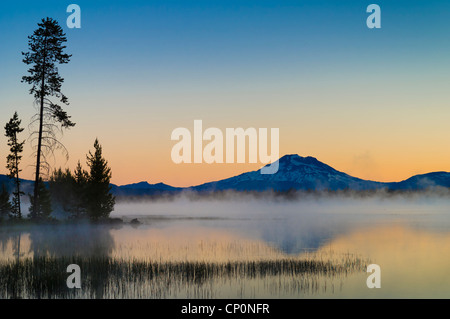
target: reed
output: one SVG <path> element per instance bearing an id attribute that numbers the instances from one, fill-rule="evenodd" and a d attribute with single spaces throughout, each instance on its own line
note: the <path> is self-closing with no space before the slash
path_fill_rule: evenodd
<path id="1" fill-rule="evenodd" d="M 214 262 L 201 261 L 171 262 L 163 262 L 113 258 L 106 256 L 92 257 L 46 257 L 25 258 L 15 261 L 0 261 L 0 298 L 174 298 L 257 297 L 280 297 L 285 292 L 296 295 L 313 294 L 324 287 L 334 287 L 336 281 L 345 278 L 348 274 L 365 271 L 367 262 L 355 257 L 347 257 L 339 262 L 318 260 L 301 260 L 294 258 L 287 258 L 270 260 Z M 65 270 L 70 263 L 80 265 L 82 289 L 68 289 L 65 281 L 69 275 Z"/>

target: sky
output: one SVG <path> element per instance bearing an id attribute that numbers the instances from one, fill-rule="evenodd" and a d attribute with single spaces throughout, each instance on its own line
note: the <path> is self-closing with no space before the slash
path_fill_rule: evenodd
<path id="1" fill-rule="evenodd" d="M 230 128 L 280 128 L 280 153 L 313 156 L 336 169 L 357 177 L 379 181 L 400 181 L 413 175 L 435 171 L 450 171 L 450 35 L 450 4 L 443 1 L 359 1 L 291 0 L 117 1 L 59 1 L 0 1 L 0 121 L 6 123 L 16 110 L 26 130 L 22 134 L 23 140 L 29 136 L 28 125 L 35 111 L 28 85 L 20 81 L 27 71 L 20 52 L 27 51 L 28 38 L 46 16 L 57 19 L 67 35 L 67 53 L 73 54 L 70 63 L 58 68 L 65 80 L 62 89 L 71 104 L 65 108 L 76 124 L 60 138 L 71 155 L 68 161 L 57 154 L 52 167 L 74 168 L 78 160 L 85 166 L 86 155 L 98 137 L 113 173 L 112 182 L 119 185 L 143 181 L 154 183 L 162 182 L 175 186 L 188 186 L 225 178 L 260 168 L 263 164 L 174 164 L 170 153 L 176 142 L 171 140 L 171 132 L 180 126 L 193 131 L 194 120 L 203 120 L 203 127 Z M 68 29 L 66 7 L 73 2 L 81 7 L 81 29 Z M 381 29 L 368 29 L 366 7 L 373 2 L 381 7 Z M 31 144 L 26 142 L 22 164 L 22 178 L 33 178 Z M 0 174 L 6 174 L 7 138 L 0 134 L 0 159 L 5 158 L 5 165 L 0 165 Z"/>

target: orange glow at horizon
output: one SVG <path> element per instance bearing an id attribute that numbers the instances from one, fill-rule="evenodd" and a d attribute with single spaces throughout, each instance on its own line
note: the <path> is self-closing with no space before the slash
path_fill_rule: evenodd
<path id="1" fill-rule="evenodd" d="M 225 132 L 225 128 L 279 128 L 280 138 L 279 155 L 292 154 L 314 157 L 337 170 L 359 178 L 383 182 L 401 181 L 414 175 L 438 171 L 450 171 L 450 128 L 448 121 L 450 110 L 446 104 L 449 96 L 448 91 L 438 91 L 431 100 L 428 95 L 410 96 L 388 88 L 389 83 L 383 84 L 385 94 L 366 99 L 373 88 L 359 87 L 360 91 L 355 95 L 353 86 L 339 83 L 327 88 L 327 94 L 321 95 L 316 91 L 303 88 L 297 92 L 293 90 L 260 92 L 257 96 L 238 95 L 226 96 L 219 93 L 179 95 L 175 97 L 156 94 L 150 104 L 145 95 L 134 100 L 116 100 L 100 101 L 85 98 L 75 99 L 68 110 L 77 125 L 65 133 L 61 140 L 70 152 L 70 159 L 67 163 L 59 157 L 52 166 L 74 169 L 79 159 L 86 169 L 85 161 L 87 152 L 93 149 L 93 142 L 98 136 L 105 157 L 112 169 L 112 183 L 121 185 L 146 181 L 152 184 L 161 182 L 178 187 L 192 186 L 231 177 L 242 173 L 259 169 L 263 164 L 174 164 L 171 159 L 171 149 L 178 141 L 171 141 L 171 132 L 178 127 L 184 127 L 193 132 L 193 121 L 200 118 L 203 122 L 203 133 L 206 128 L 215 127 Z M 31 148 L 28 142 L 24 149 L 21 178 L 33 179 Z M 110 109 L 100 117 L 91 116 L 91 110 L 99 103 L 107 104 Z M 34 110 L 27 106 L 27 112 L 18 110 L 25 127 Z M 4 114 L 13 114 L 14 108 L 4 109 Z M 6 138 L 0 135 L 0 145 L 6 145 Z M 122 108 L 130 103 L 134 107 Z M 4 167 L 0 174 L 7 174 Z M 203 147 L 209 142 L 204 140 Z"/>
<path id="2" fill-rule="evenodd" d="M 162 183 L 177 187 L 188 187 L 232 177 L 243 173 L 260 169 L 264 165 L 260 163 L 252 164 L 231 164 L 227 163 L 221 164 L 185 164 L 176 164 L 171 161 L 170 154 L 170 149 L 166 150 L 166 156 L 150 156 L 144 152 L 135 156 L 127 155 L 119 149 L 108 148 L 103 144 L 104 155 L 112 169 L 112 184 L 122 185 L 146 181 L 151 184 Z M 335 154 L 328 152 L 313 152 L 305 153 L 293 151 L 287 152 L 280 152 L 280 157 L 287 154 L 298 154 L 303 157 L 310 156 L 316 157 L 320 161 L 340 171 L 359 178 L 383 182 L 396 182 L 404 180 L 414 175 L 438 171 L 449 171 L 450 153 L 445 157 L 433 157 L 433 153 L 420 153 L 410 157 L 403 157 L 397 156 L 390 158 L 377 157 L 368 151 L 355 155 L 341 153 Z M 86 151 L 78 157 L 72 153 L 71 158 L 63 167 L 74 169 L 79 158 L 83 166 L 87 168 L 84 162 Z M 25 167 L 22 178 L 33 179 L 33 167 Z"/>

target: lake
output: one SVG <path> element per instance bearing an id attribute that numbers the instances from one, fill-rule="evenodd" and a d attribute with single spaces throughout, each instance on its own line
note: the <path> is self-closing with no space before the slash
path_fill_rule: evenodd
<path id="1" fill-rule="evenodd" d="M 63 282 L 68 275 L 63 266 L 71 260 L 51 258 L 78 257 L 87 284 L 74 294 L 65 295 L 64 288 L 58 282 L 58 293 L 37 297 L 114 298 L 450 298 L 450 280 L 447 273 L 450 268 L 450 199 L 437 196 L 386 197 L 379 196 L 363 198 L 316 197 L 312 196 L 290 201 L 271 198 L 232 197 L 228 198 L 192 201 L 184 197 L 169 201 L 119 202 L 111 217 L 120 217 L 127 221 L 136 218 L 143 224 L 113 226 L 85 225 L 34 226 L 26 229 L 15 227 L 1 230 L 0 239 L 0 262 L 4 265 L 45 257 L 42 267 L 54 267 Z M 381 266 L 381 288 L 368 289 L 366 267 L 373 263 Z M 0 282 L 3 298 L 22 296 L 33 298 L 36 292 L 23 290 L 5 294 L 9 286 Z M 95 262 L 85 262 L 82 258 L 107 257 L 105 272 L 97 276 Z M 29 273 L 25 264 L 15 271 Z"/>

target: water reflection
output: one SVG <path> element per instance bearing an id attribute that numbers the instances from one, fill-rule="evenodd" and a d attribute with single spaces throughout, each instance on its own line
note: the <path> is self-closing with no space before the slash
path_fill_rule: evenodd
<path id="1" fill-rule="evenodd" d="M 30 226 L 25 229 L 15 227 L 4 229 L 0 235 L 0 262 L 16 261 L 17 271 L 16 280 L 24 277 L 23 270 L 28 270 L 28 276 L 41 280 L 46 280 L 46 274 L 47 268 L 52 266 L 48 263 L 43 263 L 42 267 L 33 267 L 29 268 L 17 266 L 19 260 L 27 265 L 27 261 L 46 257 L 50 258 L 67 256 L 74 257 L 110 256 L 114 250 L 115 243 L 111 233 L 111 227 L 90 225 L 62 225 L 54 226 Z M 48 287 L 44 285 L 35 289 L 31 288 L 34 293 L 32 297 L 39 298 L 52 297 L 40 294 L 47 290 L 68 292 L 65 282 L 67 275 L 65 268 L 72 262 L 68 261 L 59 267 L 57 273 L 51 273 L 47 275 L 54 277 Z M 105 293 L 104 285 L 108 280 L 108 267 L 91 278 L 92 298 L 103 298 Z M 12 298 L 23 297 L 22 287 L 12 286 L 9 290 L 8 296 Z"/>
<path id="2" fill-rule="evenodd" d="M 99 256 L 108 256 L 113 252 L 115 243 L 111 233 L 111 227 L 90 225 L 78 226 L 54 225 L 56 226 L 31 226 L 24 228 L 15 227 L 3 229 L 0 235 L 0 260 L 8 260 L 20 258 L 29 258 L 43 256 L 88 256 L 92 255 Z"/>
<path id="3" fill-rule="evenodd" d="M 325 251 L 332 251 L 339 255 L 349 251 L 359 255 L 366 256 L 380 265 L 382 274 L 381 289 L 367 289 L 361 277 L 358 283 L 357 279 L 350 279 L 338 296 L 345 297 L 358 296 L 362 298 L 450 298 L 450 280 L 448 273 L 450 266 L 450 232 L 424 230 L 412 226 L 399 225 L 389 226 L 384 226 L 367 227 L 356 230 L 348 234 L 335 238 L 320 248 L 318 252 Z"/>
<path id="4" fill-rule="evenodd" d="M 25 231 L 14 230 L 2 235 L 2 261 L 9 261 L 7 268 L 0 265 L 0 297 L 7 298 L 23 297 L 28 298 L 220 298 L 294 297 L 306 296 L 340 286 L 349 273 L 362 270 L 362 262 L 351 258 L 336 264 L 330 263 L 326 257 L 319 260 L 311 255 L 295 256 L 286 254 L 274 245 L 252 238 L 247 238 L 232 230 L 223 230 L 198 226 L 181 227 L 181 224 L 163 228 L 149 226 L 136 229 L 130 226 L 117 229 L 112 229 L 101 226 L 69 227 L 34 227 Z M 65 285 L 66 274 L 65 269 L 71 263 L 77 263 L 82 269 L 84 290 L 70 292 Z M 21 238 L 21 256 L 17 255 L 18 246 L 17 237 Z"/>
<path id="5" fill-rule="evenodd" d="M 364 206 L 362 202 L 341 201 L 330 203 L 291 203 L 287 204 L 235 203 L 216 203 L 215 209 L 211 210 L 211 203 L 203 204 L 195 203 L 178 211 L 179 204 L 140 205 L 138 210 L 125 207 L 134 213 L 125 215 L 129 219 L 137 217 L 144 223 L 136 228 L 129 225 L 114 228 L 99 225 L 69 226 L 37 226 L 24 229 L 17 228 L 3 229 L 0 233 L 0 261 L 14 261 L 42 257 L 87 257 L 85 267 L 97 267 L 96 261 L 104 264 L 88 279 L 90 289 L 77 297 L 94 298 L 230 298 L 291 298 L 314 297 L 388 298 L 431 297 L 450 298 L 450 277 L 445 274 L 450 267 L 450 221 L 445 210 L 448 206 L 445 201 L 439 205 L 432 202 L 419 203 L 377 202 Z M 329 275 L 324 272 L 291 275 L 282 267 L 266 263 L 284 261 L 323 261 L 341 265 L 351 260 L 354 270 L 367 260 L 382 266 L 382 289 L 368 289 L 366 285 L 367 273 L 359 271 Z M 273 272 L 261 272 L 261 267 L 271 265 Z M 239 271 L 224 267 L 231 262 Z M 130 272 L 133 267 L 141 269 L 136 275 Z M 130 277 L 124 282 L 119 281 L 121 275 Z M 61 269 L 62 279 L 66 276 L 65 269 Z M 91 258 L 101 256 L 107 259 L 95 260 Z M 150 274 L 145 268 L 153 267 Z"/>

